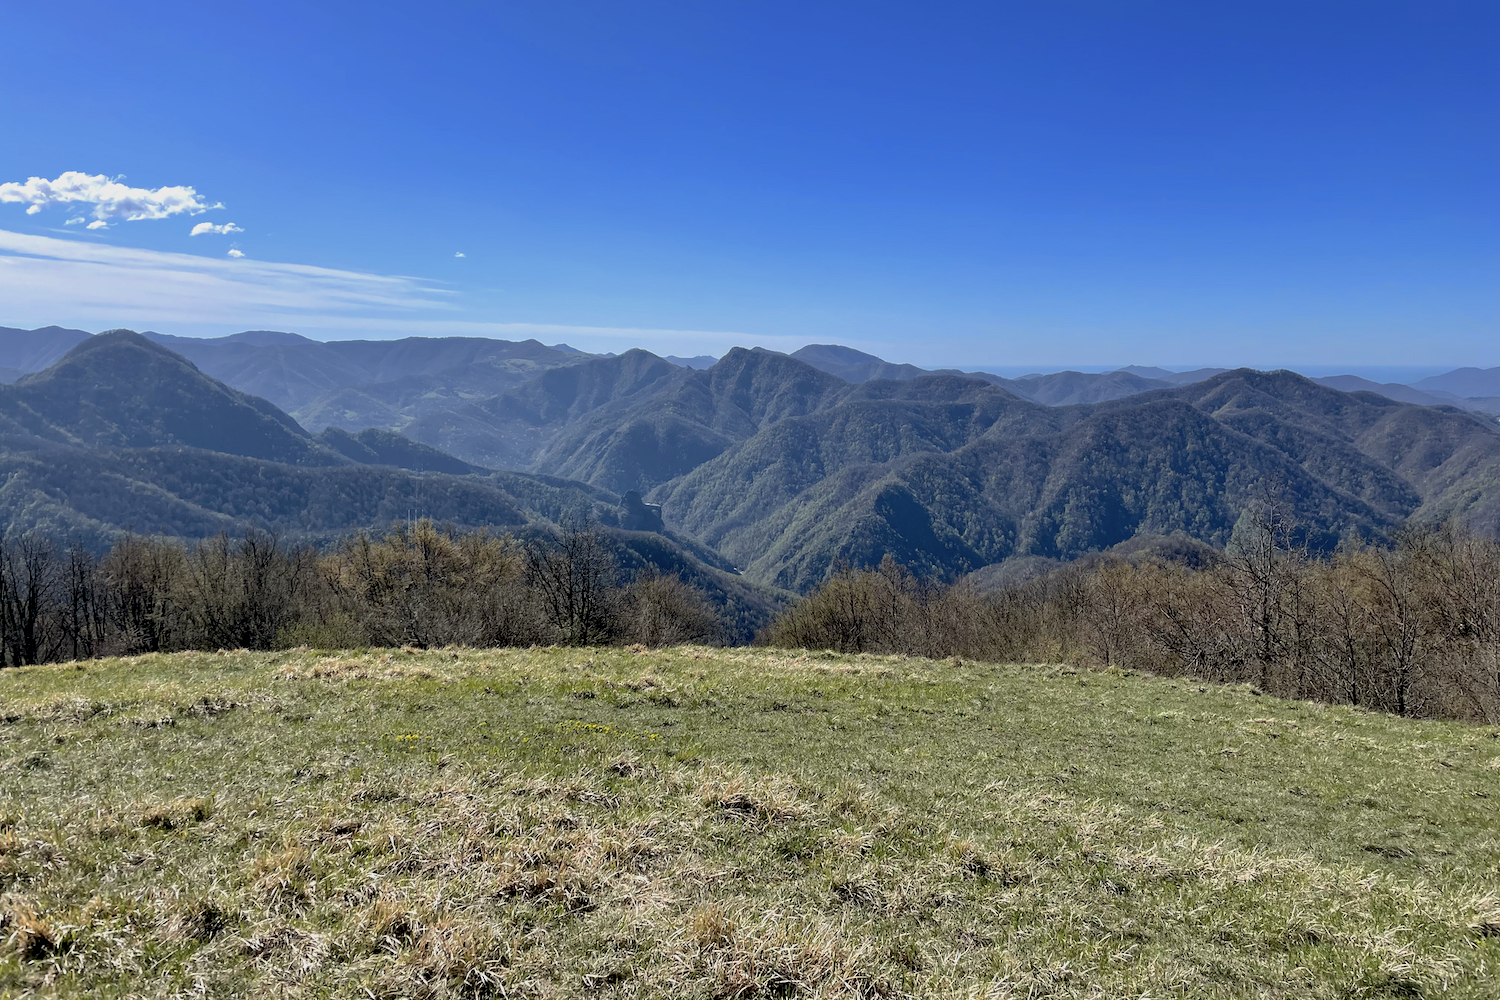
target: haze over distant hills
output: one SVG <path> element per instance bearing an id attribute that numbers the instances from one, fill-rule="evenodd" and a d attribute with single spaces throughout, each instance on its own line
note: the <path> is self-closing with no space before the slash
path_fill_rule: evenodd
<path id="1" fill-rule="evenodd" d="M 122 528 L 194 536 L 257 524 L 316 541 L 422 514 L 462 525 L 519 531 L 577 515 L 615 526 L 653 527 L 655 514 L 623 496 L 634 489 L 661 504 L 664 526 L 627 535 L 662 563 L 688 567 L 726 595 L 731 563 L 752 583 L 797 590 L 813 586 L 839 561 L 870 565 L 889 552 L 916 570 L 951 578 L 1019 558 L 1068 559 L 1138 539 L 1179 533 L 1218 547 L 1228 543 L 1248 502 L 1272 487 L 1289 501 L 1309 543 L 1327 549 L 1346 536 L 1385 537 L 1406 521 L 1458 516 L 1490 531 L 1500 524 L 1500 427 L 1464 391 L 1483 391 L 1500 371 L 1460 370 L 1420 388 L 1246 370 L 1060 372 L 1009 379 L 988 373 L 928 372 L 834 345 L 813 345 L 792 354 L 741 348 L 684 366 L 640 350 L 601 357 L 546 345 L 461 338 L 321 343 L 270 330 L 211 340 L 50 329 L 0 332 L 0 361 L 11 367 L 56 363 L 0 389 L 0 510 L 12 531 L 37 526 L 56 535 L 103 539 Z M 299 405 L 290 416 L 274 400 Z"/>
<path id="2" fill-rule="evenodd" d="M 482 338 L 408 338 L 392 341 L 318 341 L 279 331 L 249 331 L 209 340 L 148 333 L 144 335 L 184 355 L 206 373 L 278 405 L 315 432 L 332 425 L 355 431 L 370 427 L 400 429 L 421 415 L 462 408 L 465 403 L 498 395 L 545 370 L 600 357 L 560 344 L 547 347 L 534 340 L 516 343 Z M 839 345 L 809 345 L 789 355 L 849 383 L 883 379 L 905 380 L 931 374 L 965 374 L 1006 388 L 1023 398 L 1051 405 L 1099 402 L 1170 385 L 1189 385 L 1227 370 L 1219 367 L 1177 372 L 1154 366 L 1128 366 L 1113 372 L 1055 371 L 1008 378 L 988 372 L 894 364 L 867 353 Z M 1449 406 L 1500 414 L 1500 369 L 1463 368 L 1408 384 L 1377 383 L 1356 375 L 1334 375 L 1313 380 L 1346 391 L 1374 391 L 1403 402 Z M 50 327 L 33 330 L 0 328 L 0 383 L 46 367 L 91 334 L 80 330 Z M 716 364 L 717 357 L 663 357 L 674 366 L 705 370 Z"/>

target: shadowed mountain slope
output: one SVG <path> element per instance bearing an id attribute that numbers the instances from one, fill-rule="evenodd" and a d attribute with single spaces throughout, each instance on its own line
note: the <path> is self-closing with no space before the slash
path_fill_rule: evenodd
<path id="1" fill-rule="evenodd" d="M 669 519 L 719 548 L 743 567 L 753 563 L 756 548 L 768 546 L 778 527 L 763 523 L 783 506 L 848 470 L 878 467 L 924 452 L 950 452 L 1000 427 L 1012 433 L 1051 432 L 1074 416 L 1026 402 L 999 388 L 976 380 L 944 376 L 929 376 L 915 381 L 865 383 L 840 403 L 813 414 L 783 420 L 655 493 Z"/>
<path id="2" fill-rule="evenodd" d="M 430 516 L 464 526 L 529 530 L 586 516 L 609 528 L 660 526 L 629 490 L 663 503 L 664 531 L 625 532 L 642 551 L 663 546 L 719 573 L 738 565 L 759 584 L 798 589 L 815 585 L 840 559 L 863 566 L 891 554 L 918 570 L 949 578 L 1012 559 L 1062 560 L 1172 533 L 1222 547 L 1252 498 L 1274 491 L 1288 501 L 1309 544 L 1326 549 L 1346 536 L 1387 536 L 1407 520 L 1459 516 L 1482 528 L 1500 527 L 1500 425 L 1454 408 L 1408 405 L 1371 392 L 1343 393 L 1288 372 L 1231 371 L 1175 387 L 1137 373 L 1063 374 L 1014 380 L 946 373 L 853 382 L 776 351 L 734 349 L 705 370 L 680 367 L 642 350 L 594 358 L 532 344 L 569 362 L 539 369 L 504 392 L 470 399 L 467 384 L 442 366 L 457 358 L 480 372 L 495 341 L 362 343 L 320 357 L 358 365 L 363 376 L 401 375 L 319 396 L 330 417 L 316 439 L 271 403 L 228 388 L 159 344 L 124 331 L 84 340 L 52 368 L 0 389 L 0 438 L 6 463 L 0 510 L 12 531 L 34 526 L 98 539 L 127 528 L 188 535 L 255 524 L 322 541 L 399 518 Z M 220 361 L 238 351 L 264 367 L 276 354 L 329 347 L 286 334 L 253 330 L 217 344 Z M 331 411 L 358 403 L 405 422 L 408 437 L 380 427 L 346 430 Z M 824 345 L 805 354 L 822 363 L 868 364 L 869 356 Z M 1047 406 L 1011 387 L 1052 402 L 1129 393 L 1120 399 Z"/>
<path id="3" fill-rule="evenodd" d="M 748 641 L 779 608 L 784 597 L 739 578 L 718 554 L 670 533 L 619 530 L 620 498 L 570 482 L 506 472 L 484 476 L 416 475 L 397 469 L 350 465 L 315 469 L 191 449 L 154 448 L 107 451 L 67 450 L 44 454 L 0 452 L 0 518 L 12 531 L 39 531 L 59 541 L 103 551 L 124 531 L 197 539 L 224 532 L 235 535 L 255 526 L 299 543 L 334 544 L 358 531 L 382 534 L 394 523 L 421 516 L 459 528 L 533 535 L 560 521 L 590 520 L 597 524 L 623 572 L 630 574 L 644 570 L 676 574 L 704 591 L 740 641 Z"/>
<path id="4" fill-rule="evenodd" d="M 0 388 L 0 424 L 12 441 L 23 435 L 55 444 L 94 448 L 135 448 L 157 446 L 184 446 L 295 464 L 312 465 L 340 464 L 343 459 L 317 444 L 298 424 L 271 404 L 228 387 L 201 373 L 185 359 L 131 331 L 112 331 L 81 342 L 52 367 Z"/>
<path id="5" fill-rule="evenodd" d="M 645 351 L 633 350 L 616 357 L 590 360 L 544 372 L 505 394 L 456 409 L 418 418 L 407 430 L 412 437 L 491 467 L 531 469 L 547 464 L 538 461 L 543 450 L 563 428 L 591 420 L 606 420 L 666 386 L 681 369 Z"/>
<path id="6" fill-rule="evenodd" d="M 0 421 L 8 473 L 0 508 L 10 531 L 39 527 L 54 533 L 100 538 L 123 529 L 193 536 L 238 525 L 257 524 L 310 537 L 387 524 L 398 517 L 429 516 L 469 526 L 524 524 L 523 504 L 491 481 L 472 476 L 414 476 L 400 467 L 463 473 L 477 471 L 451 456 L 388 431 L 367 431 L 356 437 L 339 431 L 316 440 L 272 404 L 225 386 L 163 346 L 129 331 L 114 331 L 84 340 L 53 366 L 0 389 Z M 576 494 L 588 488 L 570 483 L 545 488 Z M 574 504 L 592 505 L 596 500 L 584 493 Z"/>
<path id="7" fill-rule="evenodd" d="M 62 542 L 102 550 L 124 531 L 192 538 L 261 527 L 298 542 L 329 544 L 359 531 L 382 532 L 398 521 L 425 517 L 463 529 L 489 529 L 534 536 L 564 522 L 598 524 L 624 572 L 674 572 L 703 589 L 742 640 L 749 640 L 783 598 L 736 577 L 730 564 L 714 551 L 653 524 L 655 531 L 623 530 L 640 520 L 621 496 L 583 483 L 553 477 L 483 470 L 391 431 L 368 428 L 356 435 L 334 428 L 314 439 L 278 408 L 219 383 L 161 345 L 126 330 L 87 339 L 54 366 L 0 389 L 0 521 L 7 536 L 36 531 Z"/>
<path id="8" fill-rule="evenodd" d="M 1289 371 L 1265 373 L 1242 369 L 1171 393 L 1226 424 L 1280 448 L 1314 474 L 1373 500 L 1367 490 L 1386 491 L 1376 481 L 1384 469 L 1403 480 L 1421 499 L 1419 517 L 1462 515 L 1487 528 L 1500 524 L 1500 497 L 1476 487 L 1500 479 L 1500 427 L 1483 417 L 1451 409 L 1403 404 L 1373 393 L 1344 393 L 1323 387 Z M 1367 458 L 1374 466 L 1361 466 L 1354 454 Z"/>
<path id="9" fill-rule="evenodd" d="M 529 521 L 517 500 L 479 477 L 414 476 L 404 470 L 347 465 L 313 469 L 184 447 L 110 450 L 75 450 L 46 454 L 8 453 L 0 456 L 6 482 L 0 490 L 0 514 L 14 530 L 38 529 L 59 539 L 78 539 L 101 548 L 120 530 L 195 538 L 223 531 L 237 533 L 252 525 L 301 540 L 325 542 L 357 530 L 383 530 L 396 521 L 423 515 L 464 527 L 518 528 Z"/>
<path id="10" fill-rule="evenodd" d="M 647 489 L 690 471 L 733 444 L 777 423 L 828 406 L 849 392 L 849 384 L 774 352 L 734 349 L 707 370 L 678 370 L 658 390 L 620 405 L 602 407 L 558 436 L 538 455 L 535 469 L 586 481 L 621 492 L 627 489 Z"/>
<path id="11" fill-rule="evenodd" d="M 389 432 L 367 432 L 361 439 L 345 435 L 328 448 L 268 402 L 227 387 L 161 345 L 129 331 L 115 331 L 84 340 L 53 366 L 0 389 L 0 428 L 5 430 L 0 514 L 10 532 L 38 528 L 56 536 L 104 541 L 116 531 L 131 530 L 194 537 L 253 524 L 307 538 L 331 537 L 355 528 L 383 527 L 399 517 L 430 516 L 468 526 L 512 526 L 527 523 L 522 504 L 491 481 L 449 476 L 416 477 L 405 471 L 368 467 L 424 464 L 453 472 L 472 471 L 465 463 Z"/>

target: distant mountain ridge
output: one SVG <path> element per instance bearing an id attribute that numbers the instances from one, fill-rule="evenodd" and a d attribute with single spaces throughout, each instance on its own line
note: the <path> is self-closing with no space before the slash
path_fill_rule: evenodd
<path id="1" fill-rule="evenodd" d="M 850 382 L 856 383 L 877 380 L 904 380 L 931 374 L 930 371 L 908 364 L 894 364 L 872 355 L 839 345 L 809 345 L 793 352 L 790 356 L 811 366 Z"/>
<path id="2" fill-rule="evenodd" d="M 1381 385 L 1350 376 L 1311 380 L 1290 372 L 1127 370 L 1004 378 L 987 373 L 928 372 L 834 345 L 812 345 L 794 354 L 736 347 L 705 367 L 680 366 L 641 349 L 609 356 L 470 338 L 346 343 L 335 350 L 292 334 L 256 330 L 186 347 L 245 380 L 270 379 L 283 390 L 310 393 L 319 379 L 380 378 L 313 395 L 325 417 L 341 407 L 351 426 L 326 419 L 314 435 L 273 403 L 222 383 L 173 349 L 182 338 L 48 331 L 31 359 L 74 339 L 55 366 L 0 388 L 0 513 L 12 531 L 30 525 L 99 538 L 124 528 L 194 533 L 259 523 L 301 537 L 325 539 L 420 511 L 470 527 L 524 530 L 582 512 L 606 525 L 649 528 L 634 545 L 720 573 L 735 565 L 755 584 L 797 590 L 813 586 L 837 563 L 868 565 L 891 553 L 918 571 L 949 579 L 1015 559 L 1065 559 L 1175 532 L 1217 547 L 1231 540 L 1248 502 L 1274 488 L 1287 498 L 1308 544 L 1327 549 L 1347 537 L 1388 537 L 1405 522 L 1459 516 L 1484 529 L 1500 528 L 1500 428 L 1490 417 L 1442 402 L 1444 389 Z M 346 415 L 361 406 L 383 408 L 391 424 L 360 426 Z M 1480 371 L 1455 387 L 1483 385 Z M 662 506 L 657 517 L 634 492 Z"/>
<path id="3" fill-rule="evenodd" d="M 454 411 L 417 420 L 407 429 L 414 438 L 487 464 L 575 478 L 617 492 L 645 490 L 684 473 L 772 422 L 822 406 L 852 389 L 850 384 L 776 352 L 735 348 L 706 370 L 679 368 L 641 349 L 550 371 L 507 394 Z"/>
<path id="4" fill-rule="evenodd" d="M 438 377 L 438 386 L 457 396 L 493 395 L 548 368 L 576 363 L 584 354 L 547 347 L 534 340 L 511 342 L 477 338 L 409 338 L 387 341 L 313 341 L 294 334 L 253 331 L 203 342 L 157 334 L 146 335 L 182 354 L 211 376 L 262 397 L 293 413 L 304 407 L 330 409 L 325 396 L 350 390 L 381 395 L 391 383 L 408 384 L 414 379 Z M 428 382 L 422 389 L 430 392 L 435 386 Z"/>
<path id="5" fill-rule="evenodd" d="M 370 426 L 399 431 L 421 416 L 459 409 L 471 402 L 503 394 L 546 369 L 615 355 L 588 354 L 562 343 L 548 347 L 535 341 L 511 342 L 480 338 L 407 338 L 397 341 L 315 341 L 294 333 L 261 330 L 205 339 L 148 333 L 144 334 L 189 358 L 206 373 L 244 391 L 270 400 L 315 433 L 331 425 L 356 432 Z M 1024 398 L 1051 405 L 1101 402 L 1168 385 L 1187 385 L 1228 370 L 1207 368 L 1179 372 L 1157 367 L 1131 365 L 1113 372 L 1055 372 L 1009 378 L 982 371 L 931 369 L 888 362 L 876 356 L 842 345 L 812 344 L 789 355 L 848 382 L 915 378 L 930 374 L 961 374 L 998 384 Z M 1424 379 L 1418 384 L 1375 383 L 1352 375 L 1334 376 L 1323 383 L 1351 391 L 1374 391 L 1402 401 L 1500 414 L 1500 369 L 1470 368 Z M 49 327 L 31 331 L 0 327 L 0 384 L 45 367 L 88 336 L 85 331 Z M 706 370 L 719 360 L 709 355 L 662 358 L 674 366 Z"/>
<path id="6" fill-rule="evenodd" d="M 1174 373 L 1161 369 L 1148 369 L 1160 375 L 1155 377 L 1127 369 L 1101 373 L 1069 371 L 1030 375 L 1012 379 L 981 371 L 962 371 L 955 369 L 924 369 L 908 364 L 892 364 L 872 355 L 839 345 L 809 345 L 789 355 L 822 370 L 854 383 L 878 380 L 906 380 L 939 374 L 977 378 L 1003 388 L 1022 398 L 1052 406 L 1101 402 L 1176 384 L 1186 384 L 1219 373 L 1224 369 L 1203 369 L 1190 373 Z"/>
<path id="7" fill-rule="evenodd" d="M 1500 397 L 1500 367 L 1482 369 L 1469 367 L 1457 369 L 1447 373 L 1422 379 L 1413 384 L 1413 388 L 1427 392 L 1446 393 L 1463 398 L 1479 398 Z"/>
<path id="8" fill-rule="evenodd" d="M 84 331 L 52 326 L 31 330 L 0 327 L 0 368 L 14 370 L 17 375 L 39 371 L 50 366 L 72 349 L 92 335 Z"/>

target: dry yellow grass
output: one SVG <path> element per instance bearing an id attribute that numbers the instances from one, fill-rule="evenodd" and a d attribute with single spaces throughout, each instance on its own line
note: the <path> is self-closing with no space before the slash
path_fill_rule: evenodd
<path id="1" fill-rule="evenodd" d="M 1500 778 L 1495 730 L 1408 721 L 1118 673 L 761 651 L 627 650 L 236 652 L 39 667 L 0 673 L 0 993 L 6 996 L 689 997 L 1494 997 L 1500 976 Z"/>

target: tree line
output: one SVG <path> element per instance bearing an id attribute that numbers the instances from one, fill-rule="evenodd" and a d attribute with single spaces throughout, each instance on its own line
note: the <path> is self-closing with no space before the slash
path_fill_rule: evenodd
<path id="1" fill-rule="evenodd" d="M 1227 549 L 1088 558 L 985 593 L 964 579 L 952 584 L 917 577 L 888 557 L 877 569 L 842 568 L 763 629 L 756 641 L 780 647 L 1114 667 L 1254 686 L 1273 695 L 1353 705 L 1405 715 L 1500 722 L 1500 541 L 1452 526 L 1406 530 L 1389 546 L 1351 543 L 1326 556 L 1309 550 L 1285 506 L 1266 501 L 1247 509 Z M 0 654 L 4 666 L 176 650 L 318 648 L 726 643 L 733 635 L 705 593 L 673 575 L 622 572 L 607 533 L 582 525 L 524 539 L 448 529 L 423 521 L 398 526 L 382 537 L 357 535 L 331 551 L 291 546 L 264 532 L 211 538 L 191 545 L 172 539 L 125 536 L 100 558 L 83 547 L 59 549 L 42 535 L 25 535 L 0 545 Z"/>
<path id="2" fill-rule="evenodd" d="M 770 626 L 761 638 L 770 645 L 1015 662 L 1065 662 L 1247 684 L 1273 695 L 1366 707 L 1404 715 L 1500 722 L 1500 541 L 1451 526 L 1407 529 L 1390 546 L 1351 543 L 1324 557 L 1298 542 L 1298 529 L 1284 506 L 1269 501 L 1249 508 L 1224 552 L 1200 551 L 1201 561 L 1145 557 L 1088 559 L 985 594 L 962 581 L 952 586 L 918 580 L 888 558 L 877 570 L 845 568 Z"/>
<path id="3" fill-rule="evenodd" d="M 288 545 L 273 535 L 252 530 L 239 539 L 222 535 L 189 545 L 173 538 L 125 536 L 99 558 L 83 545 L 61 550 L 43 534 L 26 534 L 0 545 L 0 655 L 5 666 L 179 650 L 268 649 L 305 645 L 324 647 L 589 645 L 640 642 L 655 646 L 690 642 L 717 643 L 724 639 L 723 623 L 703 593 L 677 577 L 645 571 L 622 575 L 606 534 L 582 525 L 522 540 L 480 532 L 462 533 L 423 521 L 398 526 L 381 538 L 358 534 L 330 552 Z"/>

